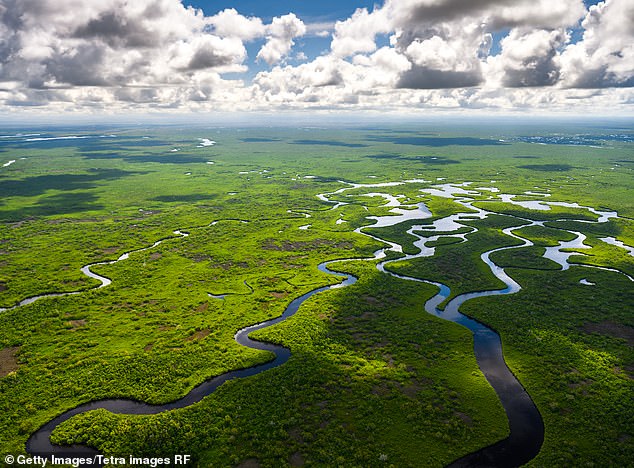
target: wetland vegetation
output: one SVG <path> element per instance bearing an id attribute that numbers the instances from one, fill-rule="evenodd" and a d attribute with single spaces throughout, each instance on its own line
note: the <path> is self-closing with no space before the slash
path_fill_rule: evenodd
<path id="1" fill-rule="evenodd" d="M 634 247 L 634 146 L 630 121 L 610 124 L 504 125 L 437 125 L 430 123 L 341 128 L 104 127 L 4 129 L 0 144 L 0 330 L 0 452 L 25 453 L 27 439 L 49 420 L 83 403 L 120 397 L 160 405 L 180 399 L 200 384 L 224 373 L 270 361 L 274 355 L 237 344 L 236 331 L 281 315 L 294 298 L 343 279 L 319 270 L 320 263 L 344 258 L 329 268 L 358 278 L 357 283 L 311 295 L 291 318 L 253 333 L 252 338 L 290 348 L 291 356 L 285 364 L 250 377 L 228 381 L 198 403 L 152 415 L 115 414 L 101 409 L 80 414 L 59 425 L 51 435 L 54 443 L 88 445 L 107 455 L 164 456 L 189 452 L 196 466 L 443 466 L 508 436 L 509 426 L 504 409 L 475 359 L 471 331 L 425 312 L 425 304 L 439 292 L 436 285 L 395 277 L 377 269 L 377 251 L 383 250 L 386 272 L 442 284 L 451 289 L 440 309 L 462 293 L 501 289 L 506 285 L 482 259 L 486 255 L 522 287 L 517 293 L 468 299 L 459 310 L 499 333 L 506 362 L 531 397 L 544 421 L 544 444 L 529 466 L 627 466 L 634 457 L 634 254 L 606 238 Z M 91 263 L 90 271 L 113 281 L 106 287 L 80 270 Z M 49 293 L 75 293 L 22 304 L 22 300 Z M 404 219 L 373 228 L 376 217 Z M 406 215 L 419 207 L 423 214 L 411 220 Z M 562 266 L 545 252 L 563 256 Z"/>

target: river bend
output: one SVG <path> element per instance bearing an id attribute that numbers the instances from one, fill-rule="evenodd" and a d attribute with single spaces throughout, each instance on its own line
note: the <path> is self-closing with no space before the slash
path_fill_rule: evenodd
<path id="1" fill-rule="evenodd" d="M 337 285 L 319 287 L 294 299 L 279 317 L 243 328 L 236 333 L 235 340 L 244 346 L 273 353 L 273 360 L 247 368 L 227 372 L 200 384 L 179 400 L 162 405 L 153 405 L 128 399 L 109 399 L 82 404 L 57 416 L 32 434 L 25 445 L 31 455 L 51 456 L 88 456 L 97 454 L 97 450 L 84 446 L 55 446 L 50 441 L 50 435 L 58 425 L 74 416 L 96 409 L 104 409 L 117 414 L 156 414 L 164 411 L 186 407 L 198 402 L 212 393 L 226 381 L 252 376 L 284 364 L 290 357 L 290 350 L 282 346 L 255 340 L 249 337 L 250 333 L 276 324 L 295 314 L 303 302 L 312 296 L 327 290 L 355 284 L 357 277 L 332 271 L 328 267 L 331 263 L 355 260 L 377 261 L 378 271 L 404 280 L 422 282 L 435 285 L 439 292 L 424 304 L 426 312 L 442 319 L 460 324 L 473 332 L 474 352 L 478 365 L 497 394 L 508 417 L 510 433 L 507 438 L 452 462 L 451 467 L 480 466 L 509 467 L 522 465 L 536 456 L 543 442 L 544 428 L 541 416 L 529 395 L 505 363 L 499 335 L 489 327 L 461 313 L 458 308 L 467 301 L 479 297 L 517 293 L 522 287 L 489 258 L 493 252 L 531 246 L 532 242 L 515 234 L 514 230 L 544 223 L 520 218 L 525 225 L 504 229 L 503 233 L 520 241 L 519 245 L 488 250 L 481 257 L 494 275 L 506 285 L 503 289 L 465 293 L 452 298 L 442 310 L 439 306 L 451 295 L 449 287 L 437 282 L 397 274 L 389 270 L 389 264 L 393 262 L 434 255 L 434 248 L 425 247 L 425 243 L 443 237 L 457 237 L 466 242 L 466 234 L 447 233 L 465 227 L 460 221 L 482 219 L 494 213 L 472 206 L 472 198 L 457 198 L 456 201 L 468 209 L 469 213 L 460 213 L 436 220 L 431 224 L 415 225 L 407 232 L 418 238 L 414 245 L 419 248 L 419 254 L 403 255 L 403 246 L 364 232 L 364 226 L 354 231 L 388 245 L 377 250 L 371 259 L 344 259 L 321 263 L 318 268 L 323 272 L 343 278 Z M 391 226 L 407 220 L 428 218 L 432 216 L 423 203 L 413 205 L 401 205 L 411 209 L 394 208 L 391 216 L 376 216 L 368 218 L 376 222 L 372 226 Z M 84 274 L 101 282 L 100 288 L 111 284 L 110 279 L 94 273 L 89 268 L 101 264 L 111 264 L 128 258 L 131 253 L 153 248 L 175 236 L 157 241 L 148 247 L 124 254 L 114 261 L 91 264 L 80 269 Z M 331 193 L 318 194 L 319 199 L 333 204 L 331 211 L 348 203 L 330 201 L 329 195 L 340 195 L 347 190 L 363 187 L 391 187 L 418 180 L 384 184 L 354 184 Z M 78 294 L 82 292 L 48 294 L 25 299 L 13 308 L 30 303 L 41 298 Z M 436 230 L 439 235 L 423 237 L 417 230 Z M 399 259 L 385 260 L 387 251 L 401 253 Z M 187 232 L 173 231 L 176 236 L 187 237 Z M 395 198 L 387 195 L 386 200 L 395 206 Z M 468 191 L 459 188 L 460 194 L 469 195 Z M 444 187 L 442 193 L 449 193 Z"/>

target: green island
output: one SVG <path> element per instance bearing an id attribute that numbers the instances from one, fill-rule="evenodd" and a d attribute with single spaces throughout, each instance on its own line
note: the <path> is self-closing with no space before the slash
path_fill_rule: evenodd
<path id="1" fill-rule="evenodd" d="M 543 421 L 543 443 L 525 466 L 631 466 L 634 455 L 634 136 L 631 121 L 475 123 L 438 124 L 431 120 L 373 125 L 282 127 L 191 125 L 4 128 L 0 150 L 0 453 L 26 454 L 28 439 L 49 421 L 85 403 L 118 398 L 162 406 L 181 399 L 199 385 L 225 373 L 271 362 L 274 353 L 240 345 L 235 338 L 240 329 L 280 317 L 292 301 L 319 288 L 326 288 L 306 298 L 292 317 L 251 333 L 251 339 L 287 347 L 291 355 L 285 363 L 247 377 L 231 379 L 195 403 L 153 414 L 116 414 L 105 409 L 83 412 L 54 427 L 53 444 L 88 446 L 107 456 L 164 457 L 190 453 L 193 467 L 357 466 L 442 467 L 504 439 L 510 433 L 506 412 L 475 358 L 472 331 L 442 318 L 443 309 L 464 294 L 505 289 L 505 285 L 486 259 L 510 276 L 520 290 L 466 300 L 459 310 L 500 335 L 505 363 L 529 395 Z M 451 290 L 438 304 L 437 314 L 427 313 L 425 304 L 440 292 L 437 282 Z M 346 275 L 358 281 L 337 288 Z"/>

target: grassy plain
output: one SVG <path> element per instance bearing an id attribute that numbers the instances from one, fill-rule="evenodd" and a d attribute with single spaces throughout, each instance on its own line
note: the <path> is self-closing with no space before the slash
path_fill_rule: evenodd
<path id="1" fill-rule="evenodd" d="M 382 244 L 352 231 L 371 223 L 365 216 L 390 214 L 383 198 L 362 196 L 374 192 L 401 195 L 402 204 L 426 203 L 434 217 L 387 228 L 366 228 L 366 232 L 403 245 L 405 254 L 417 252 L 407 228 L 466 210 L 454 201 L 419 191 L 434 184 L 472 182 L 469 188 L 492 187 L 517 196 L 529 191 L 551 194 L 549 199 L 526 195 L 515 198 L 571 202 L 618 211 L 622 218 L 601 224 L 559 221 L 562 217 L 589 220 L 598 218 L 585 210 L 558 208 L 546 213 L 496 201 L 494 191 L 478 190 L 476 205 L 500 214 L 462 223 L 473 230 L 465 243 L 437 242 L 436 256 L 392 264 L 393 271 L 448 284 L 455 293 L 503 287 L 479 258 L 482 251 L 520 243 L 500 232 L 511 225 L 537 246 L 500 252 L 491 256 L 524 287 L 520 294 L 467 301 L 463 310 L 499 331 L 508 363 L 534 399 L 546 423 L 546 443 L 533 466 L 599 465 L 625 466 L 633 458 L 632 427 L 634 286 L 620 274 L 581 267 L 559 272 L 558 265 L 541 257 L 544 248 L 572 238 L 566 230 L 584 231 L 589 247 L 570 261 L 616 268 L 634 275 L 634 257 L 598 239 L 609 235 L 634 246 L 633 143 L 607 138 L 599 147 L 526 143 L 516 137 L 554 131 L 540 126 L 406 125 L 373 128 L 147 128 L 19 129 L 23 133 L 42 133 L 42 137 L 77 135 L 88 138 L 28 141 L 26 137 L 0 139 L 0 307 L 11 307 L 24 298 L 43 293 L 86 290 L 82 294 L 47 299 L 3 312 L 0 339 L 3 363 L 0 376 L 0 453 L 21 453 L 30 434 L 52 417 L 83 402 L 117 396 L 161 404 L 179 398 L 204 379 L 270 359 L 269 353 L 244 348 L 232 340 L 237 329 L 280 315 L 290 300 L 312 289 L 340 280 L 317 270 L 317 264 L 330 259 L 370 257 Z M 194 406 L 153 416 L 127 416 L 98 411 L 78 416 L 56 430 L 55 441 L 89 443 L 107 454 L 162 455 L 191 452 L 199 466 L 234 466 L 246 462 L 263 466 L 440 466 L 506 436 L 507 422 L 499 402 L 475 363 L 469 331 L 426 314 L 422 305 L 436 292 L 434 287 L 380 275 L 371 261 L 337 263 L 337 268 L 360 277 L 356 285 L 312 296 L 294 317 L 255 336 L 290 347 L 293 355 L 287 364 L 254 377 L 230 382 Z M 118 259 L 121 254 L 169 238 L 158 247 L 132 254 L 128 260 L 92 268 L 114 281 L 105 289 L 79 271 L 84 264 Z M 315 196 L 347 187 L 345 182 L 371 184 L 426 179 L 397 186 L 358 188 L 330 197 L 347 204 L 335 209 Z M 632 131 L 594 125 L 556 128 L 558 132 L 631 135 Z M 546 220 L 546 228 L 520 228 L 526 223 L 509 215 Z M 215 146 L 199 147 L 202 137 L 217 141 Z M 177 228 L 190 234 L 185 239 L 172 234 Z M 594 286 L 580 285 L 586 277 Z"/>

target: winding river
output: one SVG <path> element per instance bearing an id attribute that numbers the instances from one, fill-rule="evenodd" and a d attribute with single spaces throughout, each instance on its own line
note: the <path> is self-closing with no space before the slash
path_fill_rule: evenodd
<path id="1" fill-rule="evenodd" d="M 387 251 L 403 253 L 403 246 L 364 232 L 364 226 L 354 231 L 388 245 L 376 251 L 372 258 L 335 260 L 319 264 L 320 271 L 343 278 L 340 283 L 315 289 L 293 300 L 279 317 L 240 329 L 234 337 L 239 344 L 255 349 L 268 351 L 274 354 L 273 360 L 247 368 L 224 373 L 200 384 L 179 400 L 163 405 L 154 405 L 127 399 L 110 399 L 86 403 L 65 412 L 48 422 L 30 436 L 26 444 L 27 451 L 32 455 L 87 456 L 99 454 L 96 450 L 85 446 L 57 446 L 50 443 L 50 435 L 58 425 L 76 415 L 97 409 L 105 409 L 116 414 L 154 414 L 169 410 L 190 406 L 212 393 L 226 381 L 252 376 L 284 364 L 290 357 L 290 350 L 282 346 L 255 340 L 249 337 L 250 333 L 276 324 L 295 314 L 303 302 L 312 296 L 324 291 L 354 284 L 358 280 L 354 276 L 333 271 L 329 267 L 332 263 L 356 260 L 376 261 L 378 270 L 384 273 L 404 280 L 428 283 L 438 287 L 438 293 L 426 302 L 424 308 L 429 314 L 461 325 L 473 332 L 474 352 L 478 365 L 497 394 L 508 417 L 510 433 L 507 438 L 453 462 L 451 467 L 476 466 L 519 466 L 534 458 L 540 450 L 544 436 L 544 425 L 540 414 L 527 392 L 505 364 L 499 335 L 489 327 L 459 312 L 459 307 L 467 301 L 479 297 L 517 293 L 522 287 L 489 258 L 495 252 L 534 245 L 529 241 L 515 234 L 515 230 L 544 223 L 520 218 L 526 224 L 502 230 L 504 234 L 521 241 L 520 245 L 491 249 L 480 256 L 495 276 L 506 285 L 503 289 L 465 293 L 452 298 L 442 310 L 438 307 L 451 295 L 449 287 L 437 282 L 397 274 L 389 270 L 389 263 L 433 255 L 435 249 L 424 246 L 426 242 L 443 237 L 458 237 L 466 243 L 466 235 L 449 233 L 466 226 L 459 221 L 482 219 L 494 213 L 472 206 L 470 197 L 455 198 L 468 212 L 451 215 L 428 224 L 415 225 L 407 232 L 418 238 L 414 245 L 419 248 L 419 254 L 403 255 L 393 260 L 385 260 Z M 415 205 L 401 205 L 410 209 L 394 208 L 392 216 L 371 217 L 373 227 L 391 226 L 407 220 L 425 219 L 433 216 L 422 202 Z M 99 289 L 111 283 L 110 279 L 93 273 L 89 268 L 101 264 L 111 264 L 128 258 L 131 253 L 154 248 L 171 237 L 156 242 L 151 246 L 121 255 L 117 260 L 92 264 L 82 268 L 83 273 L 102 282 Z M 330 200 L 330 196 L 340 194 L 347 190 L 363 187 L 390 187 L 408 182 L 383 184 L 354 184 L 334 192 L 317 195 L 319 199 L 334 204 L 331 210 L 347 204 Z M 81 292 L 68 292 L 43 295 L 24 300 L 15 308 L 41 298 L 77 294 Z M 392 206 L 398 205 L 392 196 L 373 193 L 369 196 L 384 196 Z M 434 230 L 439 234 L 425 237 L 417 232 Z M 469 191 L 453 186 L 460 195 L 470 195 Z M 176 236 L 187 237 L 187 232 L 173 231 Z M 442 193 L 447 194 L 448 188 L 442 185 Z M 580 238 L 578 246 L 584 244 Z"/>
<path id="2" fill-rule="evenodd" d="M 156 247 L 168 240 L 179 238 L 175 236 L 187 237 L 190 234 L 177 230 L 173 232 L 174 236 L 166 237 L 155 242 L 150 246 L 127 252 L 123 254 L 115 260 L 111 261 L 92 263 L 81 268 L 81 272 L 88 277 L 98 280 L 101 284 L 91 289 L 99 289 L 109 285 L 113 282 L 109 278 L 99 275 L 91 271 L 92 266 L 115 264 L 120 261 L 128 259 L 131 254 L 148 250 Z M 33 296 L 25 299 L 13 306 L 8 308 L 0 308 L 0 312 L 14 309 L 32 303 L 41 299 L 48 298 L 61 297 L 80 294 L 85 292 L 88 290 L 84 290 L 80 291 L 76 291 L 56 293 L 52 293 Z"/>
<path id="3" fill-rule="evenodd" d="M 425 303 L 426 312 L 437 317 L 462 325 L 472 332 L 474 343 L 474 352 L 478 365 L 498 396 L 507 415 L 510 431 L 509 436 L 498 442 L 459 459 L 448 466 L 455 467 L 481 466 L 486 467 L 506 467 L 519 466 L 529 461 L 539 453 L 544 437 L 544 426 L 540 413 L 526 391 L 505 363 L 499 335 L 489 327 L 459 312 L 459 308 L 464 302 L 479 297 L 517 293 L 522 288 L 505 271 L 490 260 L 490 255 L 494 252 L 531 246 L 532 242 L 513 233 L 514 230 L 542 223 L 526 220 L 527 224 L 502 230 L 504 234 L 522 241 L 520 245 L 492 249 L 482 254 L 481 258 L 489 267 L 492 273 L 506 285 L 504 289 L 465 293 L 452 298 L 442 311 L 438 306 L 450 296 L 451 292 L 449 287 L 441 283 L 397 274 L 385 268 L 391 263 L 434 255 L 433 249 L 424 247 L 425 242 L 443 237 L 459 237 L 466 242 L 464 235 L 444 234 L 426 237 L 420 235 L 416 232 L 423 228 L 443 232 L 451 231 L 466 227 L 459 222 L 476 218 L 482 219 L 493 213 L 471 206 L 468 197 L 456 200 L 474 212 L 456 214 L 435 221 L 433 225 L 415 225 L 406 232 L 418 238 L 413 244 L 419 248 L 419 253 L 381 262 L 376 265 L 380 271 L 403 280 L 422 282 L 436 286 L 440 291 Z M 390 243 L 388 250 L 402 252 L 402 246 Z M 387 242 L 373 235 L 366 234 L 361 227 L 356 232 Z"/>
<path id="4" fill-rule="evenodd" d="M 521 288 L 505 271 L 490 260 L 490 255 L 495 252 L 530 246 L 533 243 L 514 234 L 513 230 L 539 224 L 539 222 L 531 222 L 530 224 L 504 229 L 505 234 L 522 241 L 521 245 L 493 249 L 482 254 L 481 258 L 489 267 L 494 275 L 506 284 L 504 289 L 464 293 L 451 299 L 442 311 L 438 306 L 450 296 L 451 292 L 449 287 L 443 284 L 397 274 L 385 269 L 386 265 L 403 259 L 390 260 L 379 263 L 376 267 L 381 271 L 404 280 L 424 282 L 439 287 L 439 292 L 425 303 L 425 311 L 437 317 L 462 325 L 472 332 L 474 343 L 474 353 L 479 367 L 497 394 L 507 415 L 510 431 L 508 437 L 492 445 L 479 450 L 452 463 L 450 467 L 467 467 L 472 466 L 495 467 L 519 466 L 529 461 L 538 454 L 544 439 L 544 425 L 539 411 L 522 385 L 509 369 L 504 360 L 500 336 L 489 327 L 459 312 L 460 306 L 466 301 L 479 297 L 510 294 L 518 292 Z M 425 238 L 416 234 L 416 226 L 407 232 L 419 238 L 419 243 L 424 244 Z M 426 251 L 422 250 L 419 254 L 406 256 L 405 260 L 427 255 Z M 460 215 L 453 215 L 452 223 L 460 221 Z M 478 216 L 492 214 L 479 209 Z M 439 236 L 431 236 L 434 240 Z"/>
<path id="5" fill-rule="evenodd" d="M 33 455 L 48 456 L 52 455 L 70 457 L 85 456 L 93 456 L 100 453 L 96 450 L 82 445 L 70 446 L 61 446 L 55 445 L 50 442 L 51 433 L 58 425 L 76 415 L 98 409 L 105 409 L 116 414 L 128 414 L 141 415 L 156 414 L 164 411 L 187 407 L 198 402 L 215 391 L 220 385 L 230 380 L 252 376 L 284 364 L 289 359 L 291 354 L 289 349 L 282 346 L 250 339 L 249 334 L 257 330 L 271 326 L 282 321 L 295 314 L 303 302 L 312 296 L 326 290 L 351 285 L 357 281 L 356 277 L 331 271 L 327 268 L 331 262 L 324 262 L 318 266 L 321 271 L 344 278 L 340 284 L 321 287 L 313 290 L 293 300 L 286 308 L 281 316 L 239 330 L 235 335 L 235 339 L 239 344 L 255 349 L 272 352 L 275 356 L 273 360 L 247 368 L 227 372 L 204 382 L 193 389 L 182 398 L 173 402 L 161 405 L 153 405 L 129 399 L 107 399 L 83 404 L 63 413 L 47 423 L 30 436 L 26 444 L 27 452 Z"/>

